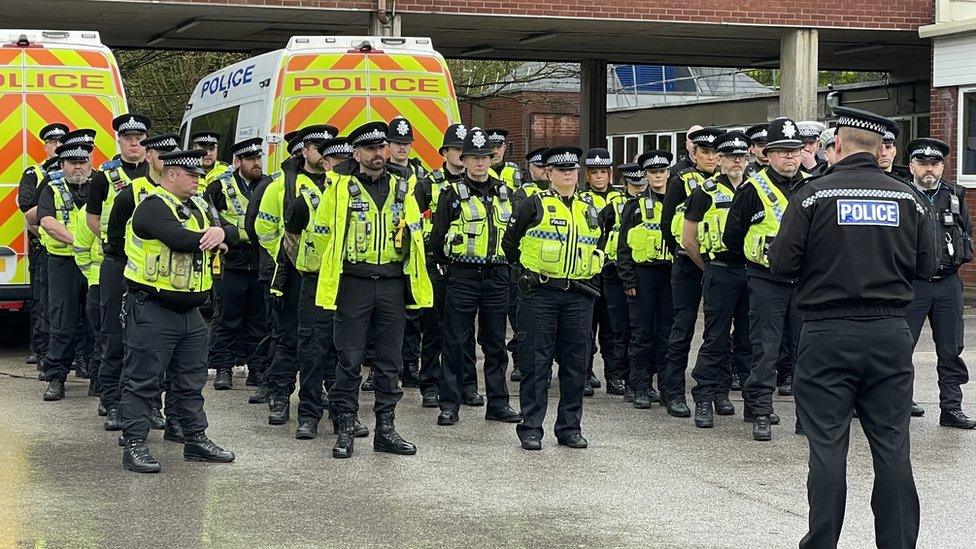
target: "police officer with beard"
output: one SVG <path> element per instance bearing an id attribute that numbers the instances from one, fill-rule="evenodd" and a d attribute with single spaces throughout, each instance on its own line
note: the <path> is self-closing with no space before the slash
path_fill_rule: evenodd
<path id="1" fill-rule="evenodd" d="M 928 278 L 917 278 L 913 281 L 914 297 L 907 310 L 907 320 L 916 345 L 927 317 L 929 321 L 936 349 L 938 381 L 940 392 L 940 425 L 962 429 L 976 429 L 976 423 L 962 411 L 962 385 L 969 380 L 968 369 L 961 356 L 964 344 L 962 283 L 957 270 L 973 259 L 972 221 L 965 199 L 966 189 L 942 178 L 945 157 L 949 154 L 949 145 L 936 139 L 922 138 L 908 143 L 913 186 L 923 197 L 922 204 L 926 207 L 937 248 L 938 268 L 934 275 Z"/>
<path id="2" fill-rule="evenodd" d="M 919 502 L 910 462 L 909 427 L 913 378 L 912 353 L 913 338 L 905 316 L 913 297 L 912 280 L 935 276 L 936 254 L 925 210 L 916 193 L 886 175 L 878 166 L 884 132 L 894 127 L 893 121 L 868 112 L 836 107 L 838 162 L 822 176 L 807 182 L 791 197 L 777 235 L 769 248 L 770 271 L 786 280 L 798 279 L 796 301 L 803 316 L 796 369 L 795 398 L 799 419 L 806 433 L 810 449 L 808 482 L 809 530 L 799 544 L 801 548 L 836 547 L 841 532 L 847 500 L 846 463 L 852 414 L 855 409 L 872 452 L 875 476 L 871 500 L 878 547 L 916 547 L 919 524 Z"/>

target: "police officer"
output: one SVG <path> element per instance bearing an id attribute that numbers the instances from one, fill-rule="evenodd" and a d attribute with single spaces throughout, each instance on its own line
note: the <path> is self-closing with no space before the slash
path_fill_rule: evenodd
<path id="1" fill-rule="evenodd" d="M 389 137 L 390 147 L 390 157 L 388 161 L 389 169 L 399 171 L 402 176 L 408 178 L 412 185 L 420 185 L 420 189 L 430 189 L 429 185 L 421 185 L 420 181 L 426 178 L 427 174 L 419 158 L 410 158 L 415 139 L 412 122 L 402 116 L 398 116 L 389 121 L 390 133 Z M 423 313 L 419 308 L 408 311 L 404 335 L 403 364 L 401 375 L 401 387 L 419 387 L 419 363 L 421 358 Z"/>
<path id="2" fill-rule="evenodd" d="M 896 165 L 894 162 L 898 154 L 898 149 L 896 143 L 897 139 L 900 134 L 900 129 L 897 126 L 887 131 L 883 137 L 883 153 L 879 160 L 879 164 L 883 171 L 896 178 L 907 183 L 913 182 L 913 177 L 907 167 L 902 165 Z"/>
<path id="3" fill-rule="evenodd" d="M 263 172 L 263 138 L 249 138 L 236 143 L 229 149 L 235 164 L 234 171 L 226 171 L 210 183 L 204 194 L 205 199 L 212 204 L 226 224 L 234 227 L 235 234 L 228 240 L 233 241 L 221 261 L 221 271 L 214 285 L 217 296 L 209 341 L 208 366 L 217 372 L 212 386 L 216 390 L 229 390 L 233 384 L 233 368 L 238 359 L 249 360 L 254 354 L 263 336 L 266 325 L 266 313 L 263 289 L 258 280 L 260 261 L 258 243 L 251 241 L 245 229 L 246 211 L 254 191 L 267 177 Z"/>
<path id="4" fill-rule="evenodd" d="M 677 171 L 668 181 L 663 204 L 661 223 L 665 242 L 674 257 L 671 278 L 674 313 L 673 325 L 669 336 L 666 363 L 662 384 L 659 378 L 659 388 L 666 393 L 666 402 L 677 399 L 681 401 L 685 400 L 685 374 L 702 292 L 702 271 L 688 256 L 678 242 L 683 230 L 685 202 L 695 188 L 713 175 L 717 166 L 717 153 L 714 142 L 725 131 L 714 128 L 703 128 L 687 134 L 693 145 L 691 152 L 695 166 Z"/>
<path id="5" fill-rule="evenodd" d="M 972 221 L 965 199 L 966 189 L 942 178 L 945 157 L 949 154 L 949 145 L 936 139 L 922 138 L 911 141 L 908 146 L 913 184 L 922 196 L 937 247 L 938 269 L 931 278 L 916 278 L 913 282 L 914 298 L 908 307 L 906 317 L 916 345 L 927 317 L 929 319 L 936 349 L 938 379 L 940 391 L 940 425 L 964 429 L 976 429 L 976 422 L 965 415 L 962 409 L 962 385 L 969 380 L 968 368 L 960 356 L 964 345 L 962 283 L 957 272 L 961 266 L 971 261 L 973 256 Z"/>
<path id="6" fill-rule="evenodd" d="M 231 169 L 226 163 L 217 159 L 221 133 L 213 131 L 199 131 L 191 134 L 190 139 L 192 149 L 196 149 L 203 150 L 206 154 L 203 160 L 203 169 L 208 172 L 200 181 L 199 193 L 203 194 L 213 181 Z"/>
<path id="7" fill-rule="evenodd" d="M 270 391 L 268 424 L 283 425 L 290 419 L 290 396 L 295 389 L 296 375 L 300 368 L 297 355 L 298 335 L 298 310 L 302 279 L 289 255 L 281 250 L 284 231 L 283 216 L 293 202 L 300 199 L 298 188 L 298 178 L 311 178 L 322 171 L 308 158 L 320 156 L 316 143 L 338 137 L 338 130 L 332 125 L 315 125 L 301 129 L 299 136 L 303 141 L 302 159 L 286 169 L 268 185 L 261 198 L 255 225 L 260 244 L 275 261 L 275 271 L 271 281 L 271 292 L 273 296 L 276 321 L 276 348 L 268 373 Z M 306 144 L 303 140 L 311 134 L 313 138 Z"/>
<path id="8" fill-rule="evenodd" d="M 694 168 L 696 165 L 694 158 L 694 150 L 696 145 L 690 135 L 704 128 L 700 125 L 696 124 L 688 128 L 685 133 L 685 140 L 684 149 L 680 151 L 679 157 L 675 163 L 671 166 L 669 175 L 673 176 L 682 171 L 689 168 Z"/>
<path id="9" fill-rule="evenodd" d="M 835 148 L 835 138 L 836 128 L 827 128 L 820 134 L 820 144 L 825 162 L 820 168 L 820 171 L 811 175 L 821 175 L 831 166 L 837 162 L 837 152 Z"/>
<path id="10" fill-rule="evenodd" d="M 84 311 L 88 331 L 96 335 L 100 329 L 100 295 L 99 272 L 103 257 L 101 241 L 95 236 L 86 223 L 77 223 L 75 227 L 74 240 L 72 247 L 74 259 L 86 282 L 87 290 Z M 101 346 L 102 338 L 94 337 L 90 363 L 96 369 L 100 363 L 102 350 Z M 89 396 L 100 394 L 100 379 L 97 370 L 93 370 L 90 375 Z"/>
<path id="11" fill-rule="evenodd" d="M 486 130 L 490 148 L 492 152 L 491 166 L 488 174 L 493 178 L 503 180 L 510 188 L 513 191 L 522 186 L 522 175 L 517 163 L 505 161 L 508 143 L 507 144 L 508 130 L 500 128 L 491 128 Z"/>
<path id="12" fill-rule="evenodd" d="M 548 147 L 542 147 L 530 151 L 525 157 L 527 169 L 522 185 L 512 193 L 512 206 L 513 210 L 526 198 L 550 188 L 543 156 Z M 518 316 L 518 289 L 513 272 L 513 289 L 509 295 L 509 321 L 512 325 L 513 334 L 507 345 L 508 350 L 512 357 L 513 365 L 510 380 L 516 382 L 521 381 L 522 377 L 519 367 L 519 357 L 518 352 L 520 346 L 518 342 L 519 334 L 517 322 Z"/>
<path id="13" fill-rule="evenodd" d="M 146 440 L 150 428 L 151 406 L 160 389 L 159 381 L 165 371 L 169 386 L 167 392 L 175 393 L 174 408 L 166 411 L 179 422 L 184 439 L 183 456 L 188 461 L 231 462 L 235 453 L 224 450 L 211 441 L 205 433 L 208 424 L 202 391 L 207 379 L 206 356 L 207 328 L 198 308 L 206 301 L 212 283 L 211 256 L 224 247 L 225 230 L 233 231 L 232 225 L 214 226 L 212 220 L 216 216 L 205 201 L 196 195 L 199 177 L 205 174 L 202 165 L 203 151 L 176 151 L 160 155 L 164 167 L 158 187 L 135 208 L 125 241 L 127 261 L 125 272 L 128 287 L 125 316 L 128 353 L 125 365 L 121 402 L 124 433 L 122 463 L 125 469 L 142 473 L 157 473 L 162 468 L 149 451 Z"/>
<path id="14" fill-rule="evenodd" d="M 98 374 L 101 387 L 100 402 L 107 412 L 103 427 L 108 431 L 117 431 L 122 429 L 119 407 L 121 378 L 125 351 L 124 334 L 119 314 L 111 315 L 117 308 L 121 309 L 125 290 L 123 270 L 127 261 L 124 244 L 126 228 L 136 206 L 154 190 L 162 176 L 163 165 L 160 154 L 177 150 L 179 136 L 170 133 L 144 138 L 139 144 L 145 151 L 146 174 L 142 176 L 133 178 L 114 192 L 112 203 L 102 235 L 102 260 L 99 271 L 100 310 L 98 335 L 102 345 L 102 359 Z M 155 429 L 165 428 L 164 438 L 179 443 L 182 437 L 174 420 L 165 420 L 159 410 L 163 407 L 161 399 L 157 394 L 152 411 L 152 424 Z M 167 405 L 173 398 L 173 394 L 167 393 Z"/>
<path id="15" fill-rule="evenodd" d="M 601 273 L 602 293 L 607 305 L 607 309 L 613 340 L 612 352 L 604 354 L 604 370 L 607 381 L 607 395 L 624 395 L 627 389 L 630 372 L 628 357 L 629 317 L 627 299 L 618 270 L 618 244 L 623 210 L 628 200 L 644 193 L 648 184 L 640 165 L 635 162 L 617 166 L 617 173 L 621 173 L 621 180 L 624 184 L 624 193 L 610 201 L 607 207 L 599 213 L 599 222 L 601 229 L 600 247 L 604 250 L 606 258 L 605 264 Z M 661 185 L 663 191 L 664 180 Z"/>
<path id="16" fill-rule="evenodd" d="M 820 135 L 826 128 L 825 124 L 815 121 L 799 121 L 797 124 L 800 139 L 803 143 L 803 148 L 801 152 L 801 166 L 804 171 L 813 174 L 822 171 L 826 161 L 820 154 Z"/>
<path id="17" fill-rule="evenodd" d="M 486 131 L 476 127 L 469 130 L 464 140 L 461 158 L 465 165 L 465 174 L 461 180 L 441 192 L 429 241 L 433 257 L 446 267 L 447 278 L 443 316 L 444 357 L 445 361 L 440 380 L 438 425 L 454 425 L 458 420 L 463 386 L 462 379 L 466 356 L 475 345 L 475 320 L 478 324 L 477 337 L 485 356 L 484 369 L 487 403 L 485 419 L 513 423 L 521 422 L 522 416 L 510 406 L 506 375 L 508 356 L 505 346 L 506 324 L 510 286 L 510 269 L 501 248 L 504 231 L 511 217 L 511 190 L 503 181 L 489 176 L 488 172 L 492 151 L 488 149 Z"/>
<path id="18" fill-rule="evenodd" d="M 85 335 L 78 330 L 79 316 L 84 309 L 86 282 L 73 257 L 73 247 L 79 224 L 84 223 L 83 216 L 85 203 L 88 198 L 91 169 L 90 155 L 93 149 L 94 130 L 77 130 L 63 136 L 64 143 L 57 148 L 61 171 L 48 175 L 38 198 L 37 215 L 41 240 L 48 252 L 48 296 L 50 331 L 48 351 L 43 361 L 41 379 L 49 382 L 43 396 L 44 401 L 58 401 L 66 395 L 64 383 L 77 349 Z"/>
<path id="19" fill-rule="evenodd" d="M 560 395 L 554 432 L 559 444 L 584 449 L 588 443 L 581 433 L 583 394 L 592 335 L 592 317 L 593 303 L 599 294 L 594 279 L 602 270 L 604 255 L 598 246 L 600 233 L 596 208 L 576 193 L 582 149 L 574 147 L 555 147 L 547 150 L 544 156 L 552 188 L 524 200 L 515 211 L 503 238 L 502 247 L 509 262 L 521 268 L 518 281 L 520 293 L 519 320 L 521 365 L 523 377 L 520 387 L 520 401 L 524 419 L 515 429 L 524 450 L 541 450 L 553 358 L 558 353 Z"/>
<path id="20" fill-rule="evenodd" d="M 757 173 L 768 165 L 768 159 L 762 151 L 765 146 L 767 141 L 768 123 L 762 123 L 752 126 L 745 130 L 746 135 L 749 137 L 750 145 L 749 151 L 753 159 L 747 166 L 745 176 L 746 180 L 752 177 Z"/>
<path id="21" fill-rule="evenodd" d="M 351 173 L 340 176 L 327 190 L 315 218 L 316 248 L 323 249 L 316 304 L 335 311 L 334 340 L 339 355 L 335 384 L 329 394 L 331 408 L 340 428 L 332 457 L 347 458 L 352 456 L 362 362 L 369 332 L 375 335 L 375 403 L 376 425 L 373 442 L 374 450 L 403 455 L 416 454 L 416 446 L 402 438 L 396 431 L 394 410 L 403 393 L 397 382 L 402 362 L 402 342 L 406 308 L 432 306 L 432 290 L 426 267 L 420 209 L 407 181 L 386 170 L 389 127 L 384 122 L 370 122 L 352 131 L 348 138 L 354 149 L 355 164 Z"/>
<path id="22" fill-rule="evenodd" d="M 300 386 L 299 391 L 298 418 L 295 437 L 299 439 L 314 439 L 326 406 L 322 385 L 331 389 L 335 381 L 336 349 L 333 342 L 333 311 L 316 306 L 315 301 L 322 250 L 315 245 L 313 220 L 326 188 L 339 175 L 332 169 L 351 157 L 351 148 L 344 138 L 324 138 L 326 128 L 322 126 L 310 126 L 305 129 L 302 139 L 307 146 L 315 149 L 305 153 L 305 172 L 295 180 L 301 198 L 293 201 L 285 212 L 284 222 L 285 236 L 283 244 L 289 256 L 294 256 L 294 264 L 302 278 L 298 304 L 298 355 Z M 359 426 L 360 436 L 368 436 L 368 429 Z"/>
<path id="23" fill-rule="evenodd" d="M 46 354 L 49 335 L 47 315 L 46 250 L 40 241 L 37 224 L 27 224 L 28 238 L 28 262 L 31 287 L 31 298 L 29 304 L 30 322 L 30 354 L 26 360 L 27 364 L 39 364 L 40 358 Z M 39 195 L 38 190 L 48 171 L 57 170 L 59 163 L 59 159 L 55 152 L 60 143 L 60 139 L 70 130 L 66 124 L 56 122 L 45 126 L 38 132 L 38 136 L 43 143 L 45 158 L 43 162 L 31 166 L 24 171 L 19 182 L 17 200 L 18 206 L 26 219 L 29 211 L 36 219 L 36 208 Z"/>
<path id="24" fill-rule="evenodd" d="M 580 194 L 584 200 L 591 202 L 598 212 L 602 212 L 611 202 L 623 200 L 622 193 L 614 189 L 611 184 L 613 178 L 612 157 L 606 148 L 591 148 L 586 153 L 584 161 L 586 187 Z M 593 373 L 593 364 L 597 347 L 596 340 L 599 332 L 599 349 L 605 365 L 609 356 L 611 363 L 615 352 L 612 327 L 605 298 L 601 295 L 594 304 L 593 332 L 594 340 L 590 347 L 592 352 L 588 365 L 587 382 L 584 388 L 584 396 L 593 396 L 595 388 L 603 386 Z M 598 286 L 602 289 L 602 283 Z"/>
<path id="25" fill-rule="evenodd" d="M 836 107 L 838 162 L 823 176 L 803 185 L 790 201 L 778 233 L 769 250 L 771 271 L 785 280 L 798 279 L 796 302 L 803 315 L 795 382 L 796 409 L 810 444 L 808 484 L 809 530 L 799 544 L 801 548 L 836 547 L 841 531 L 847 498 L 846 463 L 852 409 L 856 410 L 872 453 L 875 475 L 872 502 L 878 547 L 915 547 L 919 524 L 919 502 L 910 463 L 909 426 L 913 377 L 911 332 L 904 315 L 912 300 L 912 283 L 916 278 L 929 279 L 934 275 L 936 258 L 924 208 L 910 189 L 886 176 L 875 160 L 882 152 L 881 135 L 895 126 L 892 121 L 868 112 Z"/>
<path id="26" fill-rule="evenodd" d="M 703 340 L 692 375 L 697 384 L 691 389 L 695 406 L 695 426 L 708 429 L 714 425 L 713 411 L 720 415 L 732 415 L 736 412 L 729 398 L 733 370 L 743 380 L 748 377 L 751 353 L 749 334 L 749 304 L 744 257 L 740 251 L 727 249 L 722 239 L 728 213 L 735 194 L 744 187 L 750 140 L 744 132 L 730 131 L 719 137 L 716 142 L 719 159 L 719 172 L 693 191 L 686 208 L 682 242 L 689 256 L 703 271 L 703 303 L 704 319 Z M 686 410 L 669 404 L 669 414 L 679 417 L 687 417 Z M 730 330 L 732 334 L 732 344 L 730 349 Z"/>
<path id="27" fill-rule="evenodd" d="M 661 380 L 666 358 L 668 338 L 672 328 L 674 310 L 672 298 L 671 278 L 672 256 L 664 241 L 661 219 L 668 172 L 673 157 L 668 151 L 650 150 L 638 157 L 637 162 L 648 185 L 646 190 L 626 203 L 622 211 L 617 250 L 618 272 L 627 301 L 629 323 L 628 362 L 630 366 L 628 387 L 633 391 L 633 407 L 645 410 L 661 399 L 660 394 L 653 389 L 652 377 L 658 374 L 658 387 L 663 391 Z"/>
<path id="28" fill-rule="evenodd" d="M 736 193 L 727 217 L 723 243 L 730 250 L 743 250 L 746 261 L 750 310 L 750 338 L 752 345 L 752 362 L 748 379 L 743 383 L 744 421 L 753 423 L 753 439 L 761 441 L 772 440 L 771 425 L 778 424 L 779 418 L 773 411 L 772 396 L 777 380 L 777 365 L 780 361 L 781 347 L 785 346 L 788 355 L 792 357 L 799 323 L 793 303 L 794 281 L 769 271 L 768 245 L 777 235 L 783 214 L 792 195 L 807 175 L 799 169 L 802 147 L 797 126 L 793 120 L 783 117 L 771 122 L 768 129 L 768 141 L 764 149 L 770 163 Z"/>

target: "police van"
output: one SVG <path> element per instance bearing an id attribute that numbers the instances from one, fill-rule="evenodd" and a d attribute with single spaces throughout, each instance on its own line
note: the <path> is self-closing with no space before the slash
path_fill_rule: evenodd
<path id="1" fill-rule="evenodd" d="M 91 128 L 97 131 L 92 161 L 95 166 L 114 155 L 117 148 L 111 123 L 113 118 L 127 111 L 126 100 L 118 65 L 111 51 L 100 40 L 99 33 L 94 31 L 72 31 L 0 29 L 0 308 L 19 308 L 28 294 L 27 236 L 23 216 L 17 205 L 18 186 L 23 172 L 46 159 L 38 131 L 48 123 L 63 122 L 72 129 Z"/>
<path id="2" fill-rule="evenodd" d="M 447 126 L 460 121 L 454 86 L 446 63 L 427 38 L 336 36 L 297 36 L 291 38 L 286 47 L 239 62 L 208 75 L 197 84 L 188 102 L 181 128 L 185 146 L 190 134 L 204 130 L 216 131 L 223 135 L 217 157 L 229 162 L 227 151 L 234 142 L 259 136 L 264 139 L 267 172 L 274 172 L 287 155 L 284 134 L 310 124 L 330 124 L 338 128 L 342 135 L 369 121 L 388 121 L 401 114 L 412 122 L 415 134 L 414 153 L 429 168 L 441 165 L 438 150 Z"/>

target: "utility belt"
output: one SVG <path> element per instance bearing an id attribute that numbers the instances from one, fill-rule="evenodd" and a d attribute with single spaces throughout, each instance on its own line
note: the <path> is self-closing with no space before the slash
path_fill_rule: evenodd
<path id="1" fill-rule="evenodd" d="M 470 279 L 483 280 L 496 278 L 509 273 L 510 267 L 506 264 L 501 264 L 476 266 L 452 264 L 447 267 L 447 276 L 452 277 Z"/>
<path id="2" fill-rule="evenodd" d="M 527 292 L 539 288 L 546 288 L 559 291 L 568 292 L 575 292 L 584 294 L 594 298 L 599 298 L 601 294 L 598 288 L 589 283 L 589 281 L 563 278 L 553 278 L 535 273 L 527 269 L 522 269 L 517 281 L 517 285 L 520 291 Z"/>
<path id="3" fill-rule="evenodd" d="M 745 270 L 745 266 L 744 263 L 735 264 L 720 260 L 713 259 L 709 260 L 706 260 L 707 265 L 728 269 L 734 269 Z"/>

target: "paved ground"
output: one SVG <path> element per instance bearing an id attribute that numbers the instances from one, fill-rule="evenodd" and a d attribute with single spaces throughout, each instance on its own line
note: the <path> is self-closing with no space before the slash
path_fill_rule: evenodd
<path id="1" fill-rule="evenodd" d="M 419 445 L 419 455 L 405 458 L 373 453 L 367 439 L 359 439 L 353 460 L 331 460 L 332 435 L 308 442 L 294 440 L 294 421 L 280 428 L 266 425 L 267 407 L 247 404 L 242 378 L 235 379 L 238 390 L 206 394 L 212 439 L 239 454 L 235 464 L 217 465 L 183 462 L 179 445 L 161 441 L 160 432 L 152 432 L 151 447 L 165 469 L 160 475 L 139 475 L 122 471 L 115 433 L 104 432 L 85 384 L 72 378 L 65 401 L 44 404 L 32 367 L 23 366 L 24 349 L 9 344 L 0 353 L 0 546 L 167 547 L 228 546 L 269 547 L 359 546 L 495 546 L 780 547 L 795 546 L 806 527 L 805 483 L 807 451 L 805 438 L 791 434 L 796 411 L 790 398 L 777 397 L 777 409 L 784 421 L 771 443 L 752 443 L 748 426 L 738 417 L 718 417 L 715 430 L 695 430 L 690 420 L 670 419 L 661 407 L 640 411 L 601 391 L 585 403 L 584 432 L 592 446 L 582 451 L 558 447 L 550 436 L 542 453 L 525 453 L 518 447 L 512 426 L 483 421 L 483 409 L 464 408 L 460 424 L 449 428 L 435 426 L 436 411 L 421 409 L 418 391 L 409 388 L 397 414 L 399 431 Z M 926 341 L 917 352 L 917 396 L 929 413 L 912 423 L 914 469 L 922 501 L 921 547 L 973 547 L 976 534 L 973 512 L 976 507 L 976 433 L 939 428 L 933 346 Z M 869 503 L 872 469 L 865 439 L 855 425 L 850 454 L 848 511 L 841 547 L 872 547 L 873 526 Z"/>

